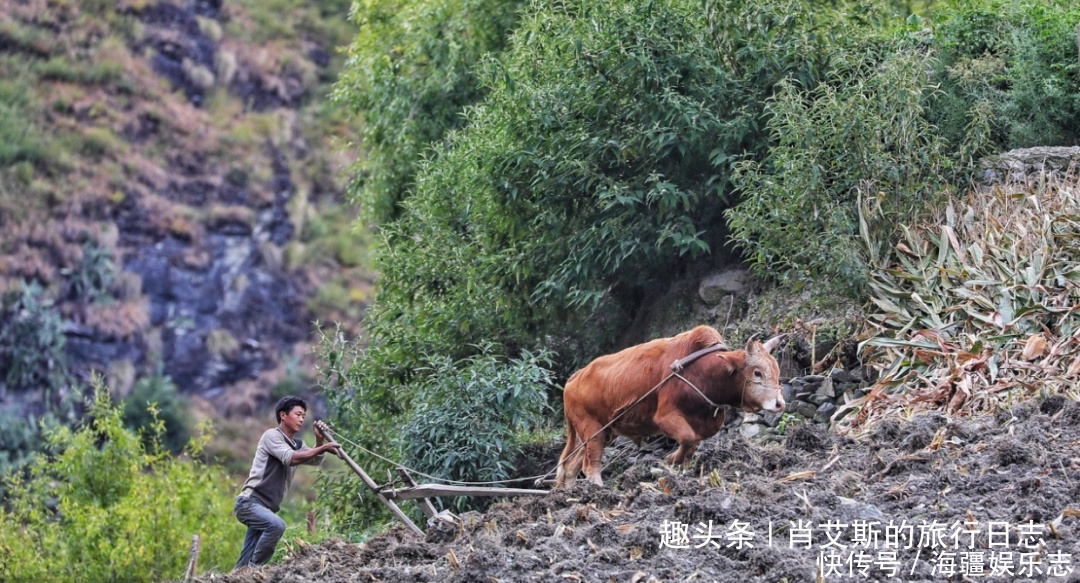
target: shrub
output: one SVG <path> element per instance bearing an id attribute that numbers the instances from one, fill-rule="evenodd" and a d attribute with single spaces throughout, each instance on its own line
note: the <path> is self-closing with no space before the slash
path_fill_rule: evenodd
<path id="1" fill-rule="evenodd" d="M 204 569 L 231 569 L 244 532 L 230 516 L 231 497 L 224 473 L 193 460 L 172 457 L 153 448 L 146 449 L 137 435 L 123 427 L 120 410 L 110 401 L 107 391 L 98 385 L 87 424 L 77 430 L 57 429 L 47 436 L 53 456 L 37 455 L 26 477 L 18 476 L 10 479 L 7 504 L 0 509 L 0 579 L 15 581 L 132 581 L 161 580 L 179 577 L 183 572 L 192 535 L 202 535 L 200 562 Z M 188 453 L 196 456 L 207 437 L 190 442 Z M 154 431 L 159 435 L 164 430 L 159 423 Z"/>
<path id="2" fill-rule="evenodd" d="M 934 30 L 934 43 L 938 48 L 938 59 L 934 61 L 935 79 L 942 89 L 931 102 L 930 118 L 953 144 L 962 144 L 972 123 L 984 124 L 987 130 L 981 149 L 982 153 L 1034 146 L 1074 145 L 1080 140 L 1080 63 L 1077 58 L 1076 30 L 1080 17 L 1080 5 L 1068 0 L 1029 1 L 1025 0 L 978 0 L 950 4 L 939 12 Z"/>
<path id="3" fill-rule="evenodd" d="M 180 453 L 188 443 L 191 437 L 192 417 L 188 400 L 179 394 L 174 383 L 159 370 L 153 375 L 141 378 L 136 381 L 130 395 L 123 400 L 122 409 L 123 422 L 126 427 L 140 433 L 147 448 L 152 448 L 154 439 L 159 440 L 161 445 L 172 453 Z"/>
<path id="4" fill-rule="evenodd" d="M 420 391 L 405 421 L 399 438 L 407 466 L 449 480 L 473 482 L 505 481 L 514 470 L 513 462 L 520 450 L 517 436 L 534 429 L 549 409 L 546 405 L 548 389 L 552 386 L 552 375 L 543 365 L 547 356 L 525 353 L 521 358 L 504 362 L 494 356 L 480 355 L 456 363 L 445 357 L 433 359 L 430 374 L 431 384 Z M 479 500 L 460 497 L 454 501 L 458 509 L 477 506 Z"/>
<path id="5" fill-rule="evenodd" d="M 5 323 L 0 329 L 0 370 L 6 371 L 5 382 L 10 390 L 44 389 L 48 401 L 56 396 L 68 379 L 66 354 L 64 350 L 65 338 L 59 313 L 54 309 L 51 301 L 44 297 L 43 291 L 38 284 L 22 281 L 17 292 L 8 295 L 3 302 L 3 309 L 0 319 Z"/>
<path id="6" fill-rule="evenodd" d="M 523 353 L 520 358 L 507 359 L 486 352 L 494 348 L 488 345 L 478 347 L 479 355 L 457 361 L 437 356 L 431 358 L 422 383 L 397 388 L 364 375 L 366 369 L 355 366 L 359 345 L 344 339 L 339 330 L 332 334 L 323 333 L 319 370 L 335 424 L 347 432 L 345 436 L 365 448 L 442 479 L 465 481 L 503 480 L 510 475 L 521 436 L 541 424 L 549 409 L 546 404 L 553 380 L 548 353 Z M 371 496 L 361 495 L 361 504 L 355 503 L 360 486 L 353 476 L 337 476 L 323 473 L 320 477 L 320 505 L 329 508 L 341 530 L 359 532 L 370 529 L 387 518 L 386 509 Z M 371 476 L 381 476 L 395 467 L 352 446 L 349 452 Z M 458 508 L 466 507 L 468 500 L 457 500 Z"/>

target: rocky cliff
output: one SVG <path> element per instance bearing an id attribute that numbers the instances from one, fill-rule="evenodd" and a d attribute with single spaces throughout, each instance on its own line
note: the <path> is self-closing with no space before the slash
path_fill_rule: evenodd
<path id="1" fill-rule="evenodd" d="M 122 396 L 138 377 L 161 371 L 184 392 L 208 397 L 227 413 L 244 413 L 269 397 L 269 388 L 290 374 L 307 355 L 313 320 L 358 319 L 370 278 L 363 272 L 363 240 L 349 230 L 354 213 L 343 200 L 343 171 L 355 154 L 329 141 L 351 134 L 345 116 L 326 104 L 337 64 L 336 48 L 348 41 L 347 1 L 321 1 L 300 7 L 273 2 L 202 0 L 127 0 L 116 3 L 0 0 L 0 138 L 8 143 L 0 151 L 0 290 L 9 290 L 2 321 L 10 347 L 0 350 L 0 366 L 9 373 L 33 358 L 16 350 L 39 341 L 31 313 L 13 297 L 33 296 L 43 314 L 60 322 L 60 357 L 37 365 L 59 370 L 73 387 L 98 370 Z M 0 373 L 0 408 L 41 411 L 67 391 L 49 395 L 42 383 Z M 26 327 L 13 333 L 21 313 Z"/>

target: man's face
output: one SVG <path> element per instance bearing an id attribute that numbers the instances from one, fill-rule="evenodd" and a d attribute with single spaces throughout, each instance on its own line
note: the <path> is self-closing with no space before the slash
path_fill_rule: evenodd
<path id="1" fill-rule="evenodd" d="M 306 417 L 306 410 L 298 405 L 293 407 L 288 412 L 281 414 L 282 423 L 286 425 L 292 432 L 299 432 L 303 425 Z"/>

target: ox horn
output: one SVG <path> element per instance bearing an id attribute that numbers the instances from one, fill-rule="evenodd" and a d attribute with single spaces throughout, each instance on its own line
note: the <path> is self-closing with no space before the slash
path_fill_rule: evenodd
<path id="1" fill-rule="evenodd" d="M 788 334 L 781 334 L 766 341 L 763 345 L 764 348 L 767 353 L 771 353 L 780 343 Z"/>

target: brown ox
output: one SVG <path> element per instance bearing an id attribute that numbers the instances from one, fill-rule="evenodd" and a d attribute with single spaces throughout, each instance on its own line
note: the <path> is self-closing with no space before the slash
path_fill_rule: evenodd
<path id="1" fill-rule="evenodd" d="M 673 363 L 703 349 L 723 343 L 721 335 L 712 327 L 701 326 L 673 337 L 655 340 L 598 358 L 571 376 L 564 389 L 564 407 L 567 426 L 567 443 L 561 455 L 555 487 L 572 484 L 582 470 L 590 481 L 602 486 L 600 463 L 604 446 L 610 436 L 624 435 L 640 443 L 640 438 L 661 433 L 679 442 L 679 448 L 665 459 L 670 464 L 688 464 L 700 441 L 716 434 L 723 426 L 726 412 L 714 405 L 732 405 L 749 412 L 761 411 L 782 412 L 785 406 L 779 383 L 779 367 L 770 353 L 781 338 L 774 338 L 763 344 L 751 339 L 742 350 L 723 349 L 708 353 L 687 364 L 679 376 L 671 376 Z M 586 446 L 578 447 L 586 439 Z"/>

